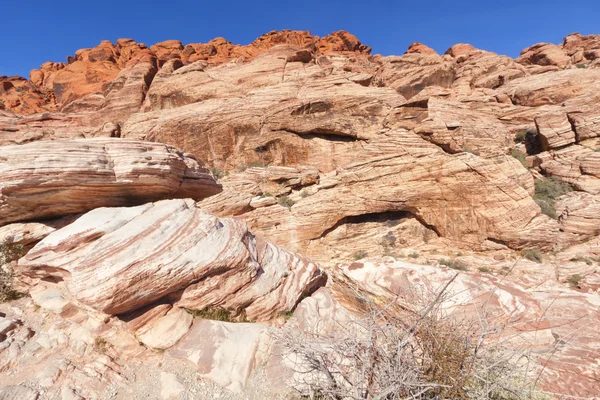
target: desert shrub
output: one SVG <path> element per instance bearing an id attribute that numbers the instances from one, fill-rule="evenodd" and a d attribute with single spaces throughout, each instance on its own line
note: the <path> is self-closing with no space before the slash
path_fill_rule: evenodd
<path id="1" fill-rule="evenodd" d="M 368 257 L 368 252 L 367 252 L 364 250 L 359 250 L 353 254 L 353 259 L 356 260 L 364 259 L 364 258 Z"/>
<path id="2" fill-rule="evenodd" d="M 94 349 L 98 352 L 103 354 L 107 352 L 109 350 L 110 346 L 110 345 L 105 339 L 101 337 L 97 337 L 94 342 Z"/>
<path id="3" fill-rule="evenodd" d="M 419 253 L 415 252 L 413 252 L 409 254 L 409 257 L 414 259 L 419 258 Z"/>
<path id="4" fill-rule="evenodd" d="M 576 64 L 576 67 L 579 69 L 585 69 L 589 67 L 585 64 Z"/>
<path id="5" fill-rule="evenodd" d="M 527 154 L 515 148 L 514 147 L 511 151 L 511 155 L 516 159 L 526 168 L 528 168 L 528 167 L 526 159 Z"/>
<path id="6" fill-rule="evenodd" d="M 557 198 L 573 190 L 570 185 L 561 181 L 554 177 L 543 177 L 545 178 L 535 180 L 535 193 L 533 198 L 540 207 L 542 212 L 543 213 L 555 219 L 557 218 L 555 203 Z"/>
<path id="7" fill-rule="evenodd" d="M 490 268 L 486 267 L 479 267 L 478 270 L 483 273 L 489 273 L 491 272 Z"/>
<path id="8" fill-rule="evenodd" d="M 221 308 L 215 307 L 207 307 L 201 310 L 187 309 L 185 310 L 194 317 L 198 317 L 203 319 L 219 321 L 228 322 L 233 322 L 233 321 L 229 313 L 225 310 Z"/>
<path id="9" fill-rule="evenodd" d="M 396 238 L 392 231 L 388 231 L 382 238 L 379 244 L 383 247 L 385 255 L 389 255 L 396 246 Z"/>
<path id="10" fill-rule="evenodd" d="M 587 257 L 575 257 L 570 259 L 571 262 L 584 262 L 588 265 L 592 265 L 593 264 L 593 260 Z"/>
<path id="11" fill-rule="evenodd" d="M 310 195 L 307 190 L 303 189 L 300 193 L 301 198 L 306 198 L 310 196 Z"/>
<path id="12" fill-rule="evenodd" d="M 514 137 L 514 142 L 517 143 L 522 143 L 524 142 L 528 132 L 528 130 L 523 130 L 518 132 L 517 132 Z"/>
<path id="13" fill-rule="evenodd" d="M 541 251 L 537 248 L 532 248 L 530 249 L 526 249 L 521 251 L 521 255 L 525 258 L 531 261 L 538 262 L 536 263 L 541 263 L 542 261 L 542 256 Z"/>
<path id="14" fill-rule="evenodd" d="M 585 277 L 579 274 L 574 274 L 570 276 L 567 281 L 571 287 L 581 288 L 580 285 L 580 281 Z"/>
<path id="15" fill-rule="evenodd" d="M 287 196 L 288 195 L 282 195 L 284 196 L 280 196 L 277 201 L 279 205 L 280 205 L 289 209 L 295 204 L 295 201 Z"/>
<path id="16" fill-rule="evenodd" d="M 13 284 L 15 273 L 10 263 L 22 257 L 24 253 L 24 246 L 20 244 L 14 244 L 7 242 L 0 243 L 0 302 L 15 300 L 25 295 L 14 289 Z"/>
<path id="17" fill-rule="evenodd" d="M 241 166 L 238 170 L 238 172 L 242 172 L 248 169 L 248 168 L 252 168 L 259 167 L 264 168 L 268 166 L 268 164 L 264 162 L 260 161 L 255 161 L 257 162 L 253 162 L 247 165 Z"/>
<path id="18" fill-rule="evenodd" d="M 210 170 L 215 179 L 219 180 L 220 179 L 221 179 L 227 175 L 227 172 L 219 169 L 215 167 L 211 167 Z"/>
<path id="19" fill-rule="evenodd" d="M 268 192 L 264 192 L 266 193 L 262 193 L 260 197 L 262 198 L 271 197 L 275 197 L 274 195 Z"/>
<path id="20" fill-rule="evenodd" d="M 525 367 L 518 363 L 521 354 L 502 347 L 502 341 L 495 340 L 494 334 L 504 329 L 488 321 L 460 319 L 448 315 L 441 307 L 446 286 L 429 302 L 411 302 L 413 309 L 394 307 L 394 302 L 378 306 L 368 297 L 359 295 L 366 311 L 354 319 L 341 322 L 333 321 L 333 332 L 323 333 L 318 329 L 291 327 L 274 332 L 282 348 L 281 356 L 293 365 L 295 376 L 292 386 L 305 398 L 334 400 L 349 399 L 365 400 L 370 399 L 390 400 L 409 399 L 431 400 L 436 399 L 507 400 L 548 398 L 535 393 L 535 381 L 527 376 Z M 322 326 L 331 321 L 322 320 L 315 325 Z"/>
<path id="21" fill-rule="evenodd" d="M 465 264 L 458 260 L 454 260 L 443 258 L 438 261 L 440 263 L 439 264 L 447 266 L 452 269 L 462 271 L 467 271 L 468 269 Z"/>

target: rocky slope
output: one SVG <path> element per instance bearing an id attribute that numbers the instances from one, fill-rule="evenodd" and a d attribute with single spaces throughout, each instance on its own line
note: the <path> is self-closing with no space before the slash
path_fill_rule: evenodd
<path id="1" fill-rule="evenodd" d="M 514 59 L 458 43 L 442 55 L 417 42 L 402 56 L 370 55 L 370 48 L 345 31 L 320 38 L 301 31 L 269 32 L 247 46 L 236 46 L 219 37 L 205 44 L 186 44 L 171 40 L 148 47 L 128 39 L 78 51 L 64 63 L 47 63 L 26 78 L 0 77 L 0 242 L 23 247 L 24 255 L 15 266 L 20 290 L 32 296 L 0 306 L 0 382 L 0 398 L 132 398 L 144 384 L 155 398 L 184 398 L 200 391 L 197 383 L 180 380 L 195 373 L 245 396 L 282 396 L 295 375 L 272 350 L 272 334 L 281 324 L 293 329 L 357 315 L 349 288 L 379 299 L 401 298 L 414 286 L 430 296 L 453 276 L 449 268 L 463 270 L 451 289 L 460 300 L 443 306 L 453 313 L 480 316 L 483 295 L 495 319 L 511 322 L 507 333 L 522 337 L 543 391 L 590 398 L 600 392 L 598 370 L 600 316 L 600 36 L 568 35 L 560 45 L 536 44 Z M 142 385 L 145 363 L 159 360 L 170 366 Z"/>

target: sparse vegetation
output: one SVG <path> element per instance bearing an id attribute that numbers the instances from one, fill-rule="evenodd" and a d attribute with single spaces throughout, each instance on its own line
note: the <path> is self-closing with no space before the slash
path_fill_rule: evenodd
<path id="1" fill-rule="evenodd" d="M 268 192 L 264 192 L 266 193 L 262 193 L 260 197 L 262 198 L 271 197 L 275 197 L 274 195 Z"/>
<path id="2" fill-rule="evenodd" d="M 580 283 L 584 278 L 585 277 L 579 274 L 574 274 L 570 276 L 567 281 L 568 282 L 570 286 L 575 287 L 580 289 Z"/>
<path id="3" fill-rule="evenodd" d="M 490 268 L 483 266 L 485 267 L 478 267 L 478 270 L 483 273 L 489 273 L 491 272 Z"/>
<path id="4" fill-rule="evenodd" d="M 291 318 L 294 314 L 294 312 L 293 311 L 289 311 L 282 314 L 282 315 L 286 320 Z"/>
<path id="5" fill-rule="evenodd" d="M 207 307 L 201 310 L 187 309 L 185 310 L 194 317 L 198 317 L 203 319 L 219 321 L 228 322 L 234 322 L 229 313 L 225 310 L 221 308 L 215 307 Z"/>
<path id="6" fill-rule="evenodd" d="M 383 247 L 384 251 L 384 255 L 390 255 L 392 250 L 396 247 L 396 238 L 392 231 L 388 231 L 386 234 L 381 240 L 379 244 Z"/>
<path id="7" fill-rule="evenodd" d="M 526 249 L 521 251 L 521 255 L 525 258 L 531 261 L 538 262 L 536 263 L 541 263 L 543 258 L 542 259 L 542 254 L 540 250 L 537 248 L 533 248 L 529 249 Z"/>
<path id="8" fill-rule="evenodd" d="M 219 180 L 226 176 L 227 176 L 227 172 L 219 169 L 215 167 L 211 167 L 210 170 L 215 179 Z"/>
<path id="9" fill-rule="evenodd" d="M 415 252 L 413 252 L 409 254 L 409 257 L 414 259 L 419 258 L 419 253 Z"/>
<path id="10" fill-rule="evenodd" d="M 244 166 L 241 166 L 238 170 L 238 172 L 242 172 L 248 169 L 248 168 L 252 168 L 259 167 L 264 168 L 268 166 L 268 164 L 264 162 L 260 161 L 256 161 Z"/>
<path id="11" fill-rule="evenodd" d="M 554 177 L 543 177 L 545 178 L 535 180 L 535 193 L 533 198 L 540 207 L 542 212 L 552 218 L 557 219 L 556 209 L 555 205 L 556 199 L 573 190 L 569 184 L 565 183 Z"/>
<path id="12" fill-rule="evenodd" d="M 570 259 L 571 262 L 584 262 L 588 265 L 592 265 L 593 264 L 593 260 L 591 258 L 585 257 L 575 257 Z"/>
<path id="13" fill-rule="evenodd" d="M 367 257 L 368 257 L 368 252 L 367 252 L 364 250 L 359 250 L 353 254 L 353 259 L 356 261 L 363 259 Z"/>
<path id="14" fill-rule="evenodd" d="M 10 263 L 22 257 L 24 253 L 24 246 L 20 244 L 14 244 L 7 242 L 3 242 L 0 246 L 0 302 L 11 301 L 23 297 L 24 294 L 14 289 L 13 284 L 14 278 L 15 276 L 14 271 Z"/>
<path id="15" fill-rule="evenodd" d="M 107 352 L 109 349 L 110 345 L 105 339 L 101 337 L 97 337 L 94 342 L 94 349 L 98 352 L 103 354 Z"/>
<path id="16" fill-rule="evenodd" d="M 306 198 L 310 196 L 310 195 L 306 189 L 305 189 L 300 192 L 301 199 L 302 198 Z"/>
<path id="17" fill-rule="evenodd" d="M 452 269 L 462 271 L 467 271 L 468 269 L 466 265 L 460 261 L 458 260 L 453 260 L 445 258 L 443 258 L 438 261 L 440 263 L 439 264 L 447 266 Z"/>
<path id="18" fill-rule="evenodd" d="M 278 204 L 289 209 L 295 204 L 295 201 L 290 198 L 286 195 L 285 195 L 278 197 Z"/>
<path id="19" fill-rule="evenodd" d="M 585 64 L 576 64 L 576 67 L 580 69 L 585 69 L 589 67 Z"/>
<path id="20" fill-rule="evenodd" d="M 526 137 L 528 132 L 528 130 L 523 130 L 518 132 L 517 132 L 514 137 L 514 142 L 517 143 L 524 143 Z"/>
<path id="21" fill-rule="evenodd" d="M 326 335 L 308 328 L 283 329 L 274 333 L 282 346 L 282 356 L 294 363 L 296 375 L 293 385 L 302 398 L 336 400 L 345 399 L 414 400 L 455 399 L 488 400 L 546 399 L 550 397 L 535 392 L 535 380 L 530 378 L 525 371 L 529 367 L 519 364 L 520 353 L 510 350 L 494 338 L 506 328 L 487 320 L 487 313 L 479 311 L 479 319 L 454 318 L 443 311 L 444 292 L 456 276 L 430 301 L 408 300 L 414 309 L 409 310 L 395 306 L 393 301 L 386 305 L 377 305 L 371 298 L 355 293 L 356 304 L 364 304 L 364 314 L 352 320 L 334 323 L 335 329 Z M 323 320 L 318 323 L 319 327 L 331 322 Z"/>
<path id="22" fill-rule="evenodd" d="M 511 151 L 511 155 L 516 159 L 526 168 L 528 168 L 527 162 L 526 160 L 527 154 L 515 148 L 514 147 Z"/>

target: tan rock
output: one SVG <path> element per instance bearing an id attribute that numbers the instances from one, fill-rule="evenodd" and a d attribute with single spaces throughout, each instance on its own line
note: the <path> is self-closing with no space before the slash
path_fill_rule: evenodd
<path id="1" fill-rule="evenodd" d="M 200 310 L 209 307 L 221 307 L 234 313 L 244 309 L 248 319 L 266 321 L 293 308 L 300 298 L 323 284 L 324 276 L 317 266 L 307 259 L 281 249 L 250 234 L 244 223 L 231 219 L 220 219 L 203 211 L 190 199 L 165 201 L 128 208 L 100 208 L 85 214 L 72 224 L 51 234 L 35 246 L 19 263 L 20 271 L 27 276 L 39 278 L 60 277 L 64 279 L 71 294 L 76 300 L 96 310 L 113 315 L 135 310 L 175 292 L 176 306 Z M 157 335 L 177 318 L 167 316 L 166 320 L 157 322 Z M 136 246 L 129 245 L 135 239 Z"/>
<path id="2" fill-rule="evenodd" d="M 523 50 L 520 56 L 515 61 L 525 64 L 534 64 L 546 66 L 549 65 L 554 65 L 563 68 L 570 64 L 571 58 L 563 52 L 561 48 L 555 45 L 546 43 L 539 43 Z"/>
<path id="3" fill-rule="evenodd" d="M 198 372 L 200 376 L 210 379 L 234 392 L 242 392 L 250 375 L 265 357 L 266 345 L 268 341 L 267 327 L 257 324 L 233 323 L 196 319 L 189 333 L 176 345 L 167 351 L 168 355 L 178 358 L 186 359 L 198 365 Z"/>
<path id="4" fill-rule="evenodd" d="M 98 207 L 137 204 L 169 197 L 193 197 L 199 199 L 218 193 L 221 189 L 207 170 L 199 166 L 197 161 L 172 147 L 156 143 L 147 143 L 131 140 L 94 139 L 83 140 L 40 142 L 19 146 L 7 146 L 0 148 L 0 158 L 4 160 L 0 167 L 0 226 L 10 222 L 52 217 L 84 212 Z"/>
<path id="5" fill-rule="evenodd" d="M 543 115 L 535 118 L 536 127 L 539 135 L 542 148 L 545 151 L 562 147 L 576 142 L 576 136 L 571 126 L 566 114 L 553 114 L 551 115 Z"/>
<path id="6" fill-rule="evenodd" d="M 437 54 L 437 52 L 431 48 L 423 44 L 418 42 L 413 42 L 408 48 L 408 49 L 405 54 L 408 53 L 408 54 L 412 53 L 427 54 Z"/>

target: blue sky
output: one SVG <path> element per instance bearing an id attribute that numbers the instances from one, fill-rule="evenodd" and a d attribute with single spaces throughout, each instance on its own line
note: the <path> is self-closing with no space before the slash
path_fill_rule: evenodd
<path id="1" fill-rule="evenodd" d="M 220 36 L 238 44 L 247 44 L 262 34 L 272 30 L 287 29 L 309 30 L 314 34 L 322 36 L 336 30 L 346 30 L 356 35 L 364 43 L 373 47 L 373 52 L 386 55 L 403 53 L 411 42 L 420 41 L 442 53 L 454 43 L 467 42 L 480 48 L 515 57 L 525 47 L 540 41 L 558 43 L 568 34 L 577 31 L 583 34 L 600 33 L 600 0 L 455 0 L 451 1 L 433 0 L 374 0 L 370 1 L 342 0 L 251 1 L 153 0 L 102 0 L 98 1 L 78 0 L 2 0 L 0 7 L 0 75 L 17 75 L 28 76 L 30 70 L 39 67 L 44 61 L 63 61 L 78 49 L 96 46 L 103 38 L 114 42 L 117 38 L 128 37 L 149 45 L 168 39 L 180 39 L 183 43 L 204 42 Z"/>

